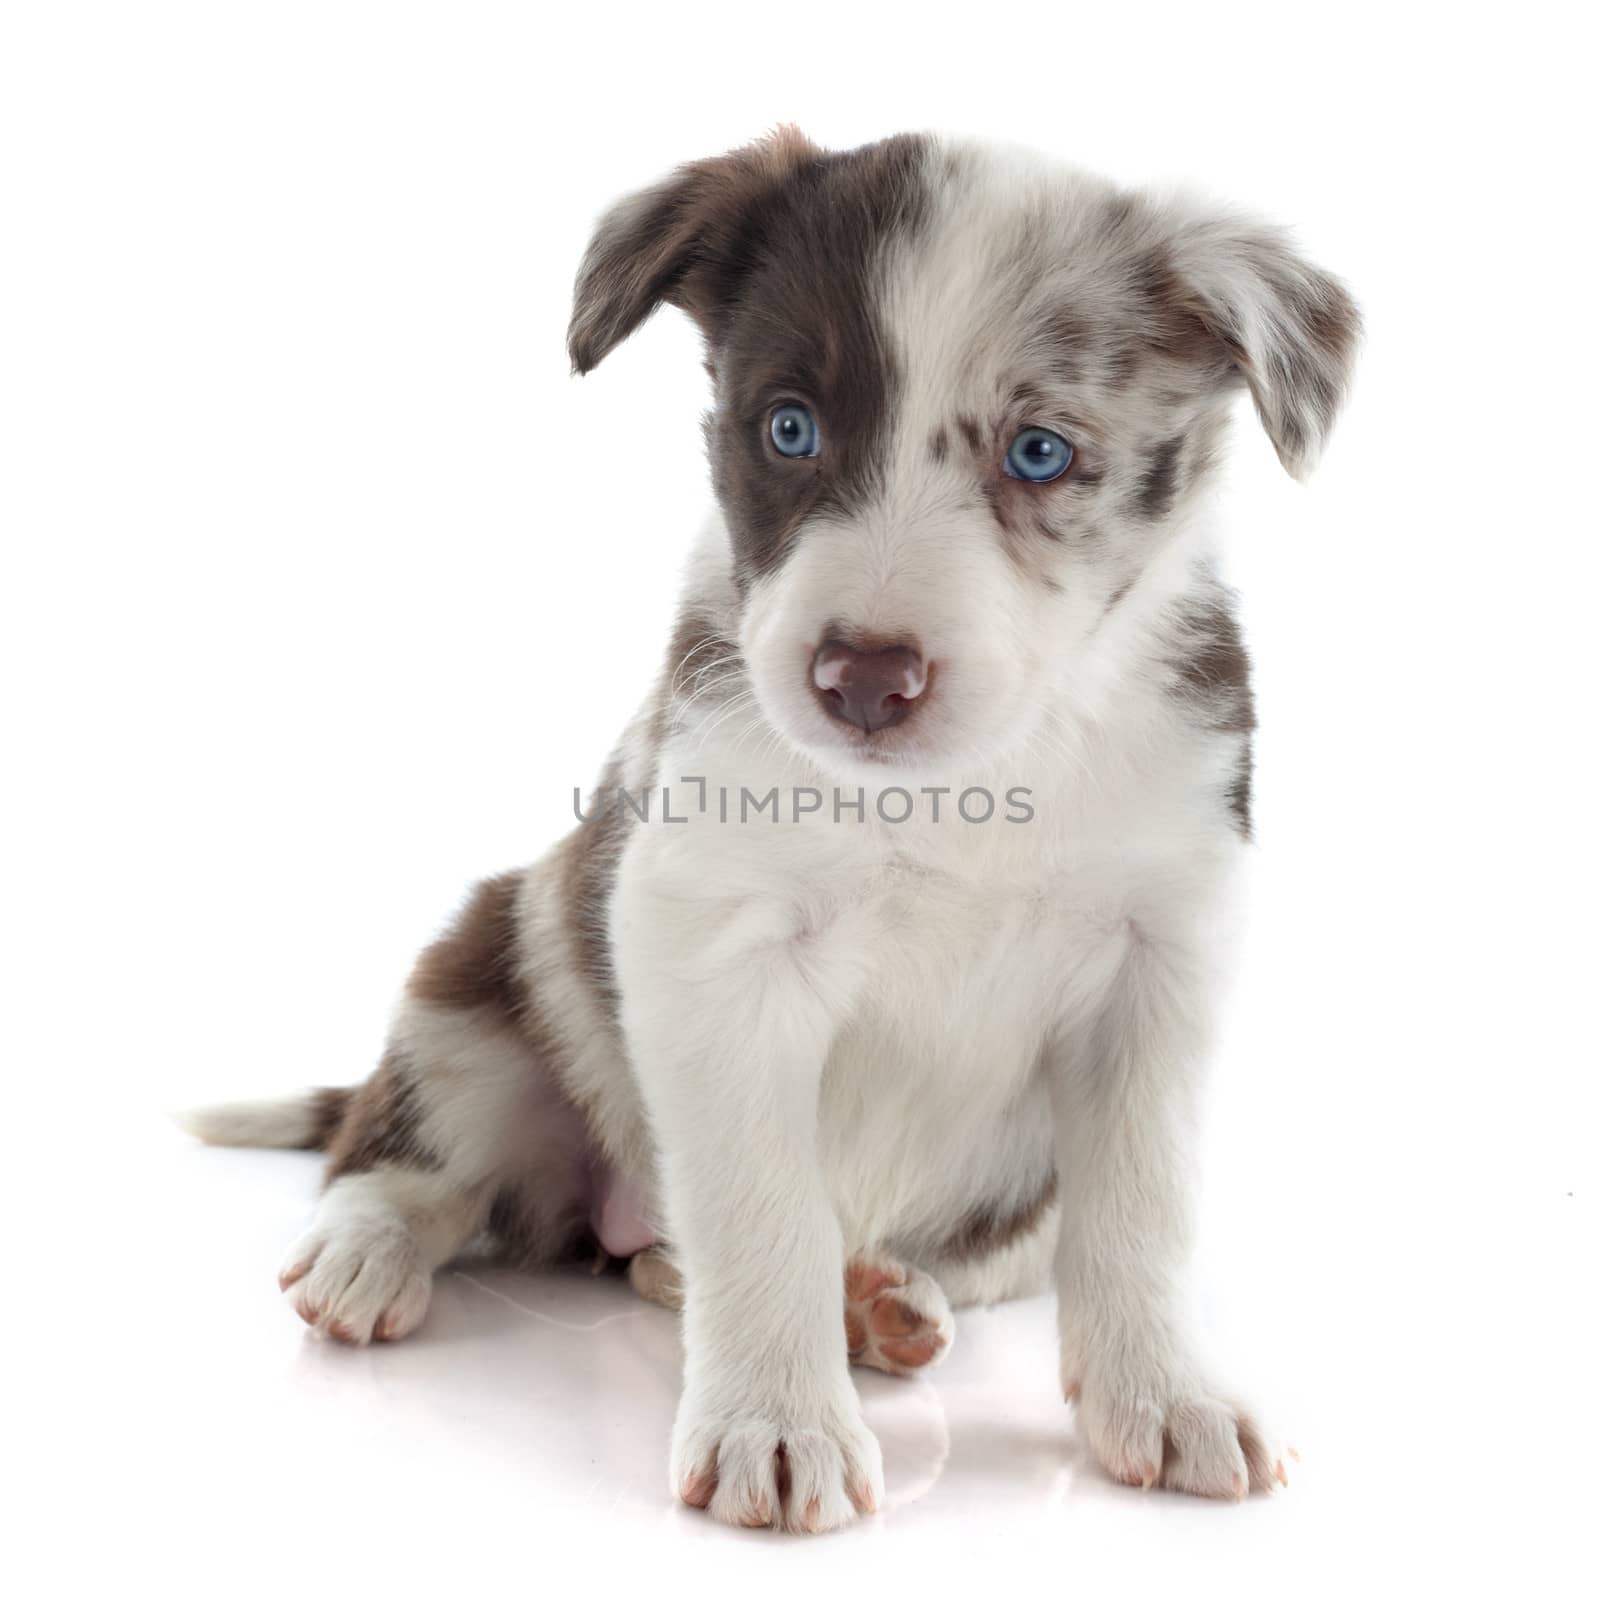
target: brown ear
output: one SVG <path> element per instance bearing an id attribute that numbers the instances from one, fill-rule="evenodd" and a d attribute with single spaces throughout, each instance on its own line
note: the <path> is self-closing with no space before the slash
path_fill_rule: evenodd
<path id="1" fill-rule="evenodd" d="M 1191 298 L 1191 309 L 1222 344 L 1251 392 L 1260 420 L 1286 470 L 1300 479 L 1316 465 L 1348 387 L 1361 328 L 1359 311 L 1339 280 L 1303 259 L 1282 231 L 1233 217 L 1192 217 L 1177 229 L 1173 257 Z"/>
<path id="2" fill-rule="evenodd" d="M 794 127 L 786 125 L 764 139 L 715 158 L 686 165 L 658 185 L 620 200 L 601 218 L 578 273 L 567 345 L 575 372 L 587 373 L 665 301 L 689 312 L 708 334 L 739 266 L 739 241 L 750 212 L 800 167 L 818 159 L 823 152 Z"/>

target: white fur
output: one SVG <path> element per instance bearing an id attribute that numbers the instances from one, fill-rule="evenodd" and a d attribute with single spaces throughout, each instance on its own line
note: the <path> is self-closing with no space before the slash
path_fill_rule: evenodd
<path id="1" fill-rule="evenodd" d="M 1062 1292 L 1063 1372 L 1097 1452 L 1118 1477 L 1153 1483 L 1166 1437 L 1174 1484 L 1209 1494 L 1241 1494 L 1249 1480 L 1233 1416 L 1198 1363 L 1179 1282 L 1188 1247 L 1195 1094 L 1218 967 L 1219 912 L 1241 848 L 1215 801 L 1215 769 L 1235 751 L 1177 714 L 1150 657 L 1166 607 L 1194 588 L 1211 536 L 1200 514 L 1172 530 L 1108 625 L 1086 643 L 1110 582 L 1052 594 L 1030 579 L 927 460 L 923 441 L 973 380 L 966 330 L 995 220 L 955 199 L 947 221 L 884 292 L 911 377 L 884 493 L 860 517 L 808 526 L 781 571 L 746 602 L 739 637 L 760 702 L 754 712 L 679 730 L 660 759 L 661 781 L 694 772 L 715 786 L 868 784 L 869 818 L 860 825 L 817 815 L 778 829 L 703 819 L 634 833 L 611 914 L 631 1059 L 660 1145 L 665 1214 L 687 1274 L 686 1372 L 672 1467 L 679 1487 L 752 1438 L 820 1440 L 822 1522 L 847 1514 L 852 1473 L 878 1481 L 842 1357 L 836 1289 L 846 1256 L 883 1238 L 936 1237 L 953 1193 L 982 1193 L 1053 1128 L 1065 1205 L 1054 1276 Z M 944 670 L 940 718 L 920 752 L 897 759 L 888 782 L 1030 787 L 1036 818 L 1026 825 L 877 821 L 869 800 L 886 778 L 809 700 L 801 669 L 828 618 L 891 637 L 909 633 Z M 742 1468 L 719 1486 L 712 1513 L 739 1522 L 765 1484 Z M 784 738 L 760 736 L 766 713 Z M 706 563 L 726 538 L 713 528 Z"/>
<path id="2" fill-rule="evenodd" d="M 309 1094 L 300 1098 L 243 1102 L 186 1109 L 176 1113 L 176 1120 L 186 1132 L 207 1143 L 222 1146 L 298 1149 L 308 1147 L 317 1129 L 312 1098 Z"/>
<path id="3" fill-rule="evenodd" d="M 719 1440 L 796 1432 L 836 1441 L 827 1506 L 844 1513 L 847 1473 L 872 1466 L 844 1368 L 836 1290 L 846 1256 L 883 1238 L 937 1237 L 955 1194 L 979 1192 L 1055 1123 L 1074 1227 L 1063 1231 L 1059 1260 L 1068 1384 L 1082 1387 L 1090 1437 L 1115 1471 L 1134 1459 L 1142 1482 L 1150 1440 L 1212 1393 L 1195 1364 L 1179 1294 L 1192 1163 L 1187 1108 L 1201 1060 L 1221 896 L 1241 849 L 1192 781 L 1216 759 L 1114 653 L 1137 626 L 1110 632 L 1088 677 L 1117 705 L 1111 727 L 1085 724 L 1081 700 L 1044 701 L 1078 758 L 1067 764 L 1025 750 L 972 781 L 1033 787 L 1031 824 L 882 823 L 866 823 L 722 826 L 712 816 L 634 833 L 612 909 L 631 1058 L 659 1141 L 666 1216 L 688 1280 L 686 1389 L 674 1446 L 674 1482 L 691 1479 Z M 710 785 L 831 784 L 835 775 L 776 751 L 757 764 L 739 727 L 702 737 L 686 729 L 667 750 L 662 772 L 705 774 Z M 1233 1494 L 1241 1460 L 1207 1436 L 1192 1487 Z M 710 1509 L 736 1522 L 748 1513 L 744 1478 Z M 978 1291 L 986 1298 L 1038 1285 L 1013 1278 Z M 1158 606 L 1165 574 L 1154 571 L 1146 606 Z M 1042 1051 L 1056 1064 L 1049 1078 L 1035 1072 Z M 1115 1278 L 1092 1275 L 1106 1259 L 1119 1263 Z"/>
<path id="4" fill-rule="evenodd" d="M 1244 846 L 1227 797 L 1244 734 L 1196 713 L 1173 688 L 1189 613 L 1217 598 L 1202 460 L 1161 515 L 1127 513 L 1097 540 L 999 535 L 966 463 L 928 447 L 956 407 L 1004 426 L 1014 377 L 1034 364 L 1042 311 L 1066 302 L 1107 319 L 1119 315 L 1128 235 L 1170 245 L 1204 309 L 1242 341 L 1258 408 L 1295 471 L 1319 448 L 1343 374 L 1330 343 L 1314 394 L 1285 392 L 1310 297 L 1339 294 L 1270 236 L 1148 205 L 1105 223 L 1117 196 L 1100 182 L 1016 156 L 930 146 L 926 228 L 885 255 L 875 290 L 880 323 L 903 376 L 877 490 L 854 508 L 806 517 L 780 564 L 740 588 L 728 526 L 713 517 L 690 564 L 686 608 L 737 642 L 746 677 L 724 695 L 723 661 L 683 662 L 663 719 L 647 706 L 621 745 L 617 775 L 632 790 L 671 788 L 680 823 L 630 827 L 606 907 L 621 1035 L 574 948 L 562 851 L 528 871 L 518 911 L 524 982 L 562 1081 L 523 1116 L 538 1051 L 503 1018 L 407 1001 L 395 1022 L 438 1171 L 372 1171 L 338 1180 L 290 1261 L 288 1288 L 302 1312 L 358 1341 L 412 1327 L 426 1305 L 426 1274 L 481 1226 L 496 1180 L 573 1161 L 572 1105 L 594 1150 L 627 1180 L 682 1273 L 686 1357 L 670 1474 L 675 1491 L 725 1521 L 826 1529 L 882 1501 L 881 1461 L 848 1374 L 840 1289 L 847 1259 L 886 1252 L 909 1264 L 910 1294 L 949 1343 L 949 1306 L 1059 1289 L 1063 1385 L 1099 1458 L 1118 1479 L 1228 1497 L 1283 1476 L 1277 1451 L 1200 1359 L 1184 1291 L 1194 1187 L 1195 1115 Z M 1046 378 L 1034 421 L 1074 428 L 1107 482 L 1100 507 L 1129 506 L 1153 442 L 1182 428 L 1219 433 L 1225 395 L 1093 374 L 1080 392 Z M 811 689 L 811 659 L 825 628 L 915 640 L 933 669 L 925 702 L 888 743 L 867 741 L 825 714 Z M 965 1258 L 952 1245 L 975 1201 L 1023 1212 L 1053 1169 L 1060 1199 L 1005 1246 Z M 862 789 L 863 816 L 821 808 L 740 821 L 739 794 Z M 291 1141 L 300 1123 L 252 1111 L 201 1121 L 202 1134 Z M 958 795 L 1027 791 L 1028 821 L 962 822 Z M 907 822 L 884 821 L 875 803 L 891 787 L 940 789 L 941 816 L 924 792 Z M 676 1299 L 671 1261 L 653 1254 L 634 1270 L 644 1293 Z M 623 237 L 646 211 L 630 201 L 601 232 Z M 585 1174 L 572 1170 L 541 1195 L 581 1195 Z M 616 310 L 581 306 L 579 330 Z"/>
<path id="5" fill-rule="evenodd" d="M 478 1226 L 481 1216 L 475 1197 L 433 1174 L 382 1170 L 344 1178 L 330 1187 L 310 1228 L 290 1248 L 280 1272 L 280 1283 L 301 1318 L 340 1342 L 355 1344 L 401 1339 L 420 1323 L 430 1302 L 432 1273 L 457 1253 Z"/>

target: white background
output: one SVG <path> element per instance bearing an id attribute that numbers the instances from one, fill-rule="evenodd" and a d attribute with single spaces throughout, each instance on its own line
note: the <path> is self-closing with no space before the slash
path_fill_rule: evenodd
<path id="1" fill-rule="evenodd" d="M 6 5 L 0 21 L 0 487 L 7 1231 L 3 1465 L 12 1592 L 343 1593 L 877 1590 L 913 1595 L 1030 1582 L 1049 1593 L 1567 1592 L 1594 1578 L 1577 1553 L 1595 1485 L 1594 901 L 1595 327 L 1591 83 L 1576 7 L 1037 7 L 778 4 L 656 9 L 318 4 Z M 921 126 L 1030 143 L 1127 180 L 1182 178 L 1297 227 L 1307 250 L 1355 288 L 1370 327 L 1356 394 L 1319 477 L 1294 486 L 1242 409 L 1226 497 L 1261 699 L 1254 927 L 1217 1074 L 1205 1231 L 1218 1328 L 1303 1455 L 1290 1491 L 1235 1508 L 1117 1490 L 1087 1460 L 1056 1395 L 1046 1302 L 964 1316 L 952 1360 L 928 1381 L 862 1383 L 888 1455 L 888 1513 L 823 1542 L 729 1533 L 668 1501 L 664 1467 L 678 1357 L 673 1320 L 614 1285 L 449 1275 L 415 1344 L 360 1353 L 318 1346 L 277 1301 L 272 1274 L 316 1191 L 312 1158 L 192 1148 L 162 1118 L 168 1105 L 362 1076 L 407 963 L 474 877 L 531 858 L 555 837 L 659 661 L 678 567 L 707 495 L 698 439 L 705 385 L 688 325 L 667 312 L 586 381 L 569 378 L 563 345 L 571 277 L 595 213 L 620 192 L 791 119 L 837 147 Z"/>

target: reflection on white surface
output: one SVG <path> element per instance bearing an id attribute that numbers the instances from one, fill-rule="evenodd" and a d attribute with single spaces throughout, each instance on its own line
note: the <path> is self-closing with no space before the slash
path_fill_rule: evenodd
<path id="1" fill-rule="evenodd" d="M 686 1585 L 700 1597 L 743 1583 L 768 1596 L 874 1580 L 944 1595 L 954 1583 L 990 1588 L 1007 1575 L 1141 1593 L 1157 1584 L 1197 1593 L 1275 1589 L 1348 1592 L 1381 1549 L 1392 1581 L 1428 1582 L 1441 1571 L 1560 1569 L 1559 1540 L 1524 1545 L 1491 1513 L 1460 1520 L 1486 1496 L 1552 1528 L 1567 1525 L 1582 1485 L 1570 1472 L 1535 1478 L 1501 1435 L 1524 1432 L 1558 1463 L 1565 1435 L 1551 1428 L 1561 1360 L 1529 1373 L 1521 1404 L 1484 1405 L 1488 1348 L 1511 1370 L 1522 1334 L 1520 1303 L 1479 1298 L 1470 1342 L 1457 1308 L 1482 1283 L 1480 1251 L 1517 1261 L 1524 1283 L 1559 1283 L 1591 1224 L 1571 1207 L 1474 1225 L 1466 1254 L 1435 1244 L 1422 1279 L 1421 1229 L 1382 1269 L 1382 1303 L 1336 1305 L 1294 1286 L 1298 1265 L 1288 1255 L 1246 1263 L 1263 1280 L 1257 1314 L 1315 1402 L 1293 1420 L 1302 1455 L 1290 1491 L 1233 1507 L 1115 1486 L 1085 1453 L 1057 1391 L 1053 1306 L 1047 1298 L 958 1315 L 956 1344 L 940 1369 L 907 1381 L 857 1372 L 867 1417 L 883 1445 L 888 1500 L 879 1514 L 819 1540 L 724 1528 L 671 1499 L 666 1460 L 681 1365 L 677 1317 L 636 1297 L 621 1278 L 525 1274 L 476 1263 L 442 1273 L 424 1326 L 404 1343 L 356 1350 L 317 1339 L 280 1303 L 274 1272 L 314 1199 L 318 1163 L 304 1156 L 200 1149 L 150 1117 L 83 1133 L 93 1187 L 66 1195 L 65 1241 L 82 1244 L 82 1259 L 21 1276 L 51 1291 L 12 1324 L 35 1352 L 15 1369 L 7 1400 L 20 1486 L 9 1507 L 49 1580 L 15 1592 L 120 1593 L 130 1570 L 154 1574 L 167 1594 L 652 1594 Z M 1540 1328 L 1550 1350 L 1572 1352 L 1581 1324 L 1573 1317 Z"/>
<path id="2" fill-rule="evenodd" d="M 476 1391 L 515 1397 L 541 1413 L 539 1469 L 566 1483 L 596 1479 L 587 1494 L 608 1493 L 612 1506 L 633 1497 L 642 1509 L 660 1506 L 668 1498 L 665 1447 L 676 1403 L 681 1352 L 675 1315 L 641 1301 L 621 1279 L 576 1273 L 532 1274 L 475 1265 L 442 1273 L 424 1336 L 434 1334 L 436 1355 L 420 1402 L 460 1417 Z M 867 1416 L 885 1451 L 887 1511 L 919 1500 L 937 1481 L 950 1454 L 950 1435 L 939 1388 L 933 1383 L 859 1371 L 857 1378 Z M 307 1336 L 305 1359 L 336 1374 L 342 1357 L 382 1360 L 389 1350 L 350 1351 Z M 527 1423 L 511 1422 L 508 1444 Z M 689 1521 L 708 1520 L 685 1511 Z M 1059 1457 L 1063 1439 L 1053 1441 Z"/>

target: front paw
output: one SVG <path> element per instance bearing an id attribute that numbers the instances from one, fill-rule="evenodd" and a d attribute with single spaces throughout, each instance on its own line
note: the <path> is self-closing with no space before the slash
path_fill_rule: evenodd
<path id="1" fill-rule="evenodd" d="M 1118 1481 L 1143 1489 L 1155 1486 L 1208 1497 L 1239 1500 L 1249 1492 L 1265 1492 L 1288 1482 L 1281 1449 L 1273 1444 L 1250 1411 L 1191 1374 L 1173 1375 L 1132 1370 L 1093 1375 L 1067 1383 L 1068 1398 L 1077 1400 L 1079 1423 L 1101 1465 Z"/>
<path id="2" fill-rule="evenodd" d="M 674 1433 L 671 1476 L 674 1492 L 689 1506 L 707 1510 L 719 1521 L 741 1527 L 779 1527 L 792 1532 L 823 1533 L 876 1510 L 883 1496 L 881 1454 L 877 1441 L 862 1421 L 853 1388 L 822 1404 L 798 1407 L 778 1401 L 722 1400 L 688 1390 L 681 1401 Z"/>

